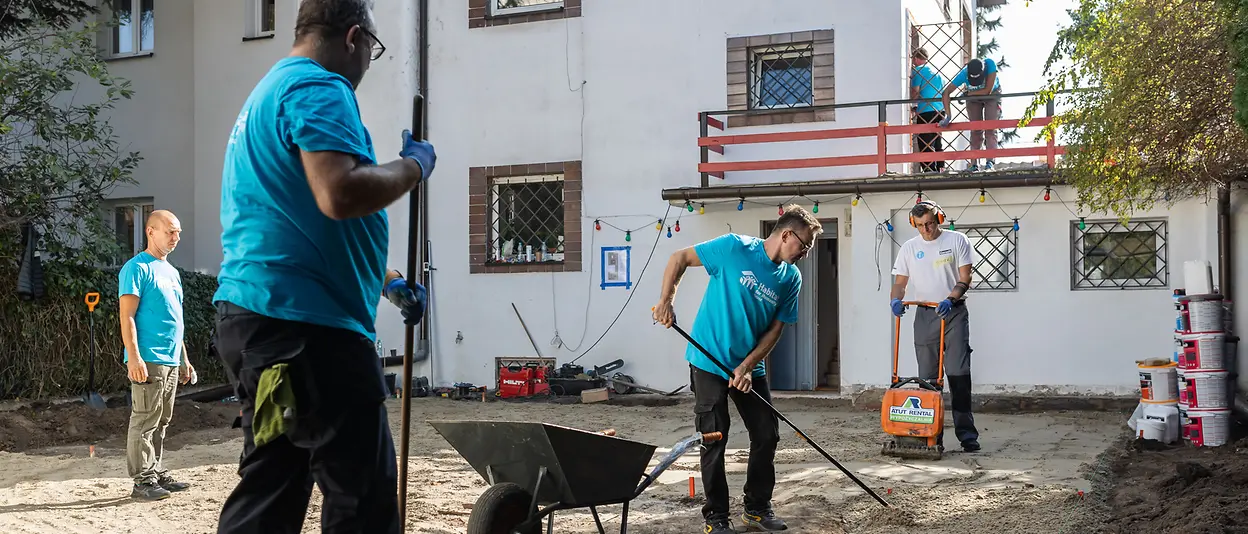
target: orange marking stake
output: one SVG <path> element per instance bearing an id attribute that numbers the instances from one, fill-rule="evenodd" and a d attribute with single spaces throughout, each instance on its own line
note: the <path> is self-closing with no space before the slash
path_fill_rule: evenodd
<path id="1" fill-rule="evenodd" d="M 89 449 L 89 456 L 93 458 L 95 457 L 95 446 L 90 444 Z"/>
<path id="2" fill-rule="evenodd" d="M 689 497 L 692 498 L 695 496 L 695 480 L 693 476 L 689 476 Z"/>

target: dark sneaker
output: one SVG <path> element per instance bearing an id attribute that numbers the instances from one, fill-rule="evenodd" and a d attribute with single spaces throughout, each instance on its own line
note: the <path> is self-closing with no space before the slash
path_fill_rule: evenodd
<path id="1" fill-rule="evenodd" d="M 704 530 L 704 534 L 734 534 L 736 533 L 729 520 L 724 519 L 722 520 L 715 520 L 707 523 Z"/>
<path id="2" fill-rule="evenodd" d="M 747 528 L 751 530 L 776 531 L 787 530 L 787 526 L 784 521 L 776 517 L 774 513 L 771 509 L 760 511 L 745 511 L 742 516 L 742 519 Z"/>
<path id="3" fill-rule="evenodd" d="M 174 480 L 171 476 L 165 475 L 159 478 L 158 485 L 162 488 L 170 492 L 177 492 L 185 490 L 190 487 L 190 483 L 181 482 Z"/>
<path id="4" fill-rule="evenodd" d="M 154 483 L 148 482 L 140 484 L 135 484 L 132 491 L 131 498 L 146 501 L 154 501 L 161 500 L 171 497 L 171 492 Z"/>
<path id="5" fill-rule="evenodd" d="M 982 448 L 976 439 L 970 439 L 962 443 L 963 450 L 967 452 L 974 452 L 978 451 Z"/>

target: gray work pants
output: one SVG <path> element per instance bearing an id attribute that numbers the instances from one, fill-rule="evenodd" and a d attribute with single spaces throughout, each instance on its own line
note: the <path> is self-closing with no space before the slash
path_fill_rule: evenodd
<path id="1" fill-rule="evenodd" d="M 164 437 L 172 417 L 179 377 L 179 368 L 145 362 L 148 375 L 148 383 L 140 384 L 131 383 L 131 414 L 127 437 L 127 454 L 128 472 L 135 484 L 156 483 L 161 476 L 167 474 L 167 469 L 162 466 Z"/>
<path id="2" fill-rule="evenodd" d="M 969 314 L 964 302 L 953 307 L 945 319 L 945 343 L 944 372 L 948 380 L 955 435 L 960 443 L 965 443 L 970 440 L 978 440 L 979 435 L 974 423 L 971 399 L 971 349 L 969 341 Z M 939 376 L 938 366 L 940 345 L 941 319 L 934 308 L 918 306 L 914 320 L 914 341 L 919 374 L 923 378 L 933 381 Z"/>

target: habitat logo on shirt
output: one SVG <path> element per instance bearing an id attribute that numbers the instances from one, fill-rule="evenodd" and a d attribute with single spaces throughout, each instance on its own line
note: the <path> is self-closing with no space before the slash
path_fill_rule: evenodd
<path id="1" fill-rule="evenodd" d="M 742 271 L 742 275 L 740 281 L 743 286 L 752 291 L 756 299 L 775 306 L 778 302 L 778 295 L 775 290 L 761 283 L 752 271 Z"/>

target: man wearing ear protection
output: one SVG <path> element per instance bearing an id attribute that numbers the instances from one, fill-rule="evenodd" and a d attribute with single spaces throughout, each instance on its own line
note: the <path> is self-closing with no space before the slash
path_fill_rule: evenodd
<path id="1" fill-rule="evenodd" d="M 964 298 L 971 282 L 972 264 L 972 246 L 966 234 L 940 228 L 946 223 L 944 211 L 931 201 L 920 201 L 909 212 L 909 221 L 921 234 L 902 244 L 892 272 L 895 278 L 891 293 L 891 306 L 893 314 L 899 317 L 905 313 L 903 302 L 909 288 L 911 297 L 905 300 L 939 303 L 935 306 L 918 306 L 914 321 L 914 341 L 920 377 L 933 380 L 938 376 L 941 324 L 944 320 L 945 358 L 944 365 L 951 395 L 952 416 L 956 436 L 966 452 L 978 451 L 980 447 L 971 407 L 971 386 L 969 330 L 969 317 Z M 938 442 L 943 448 L 943 431 Z"/>

